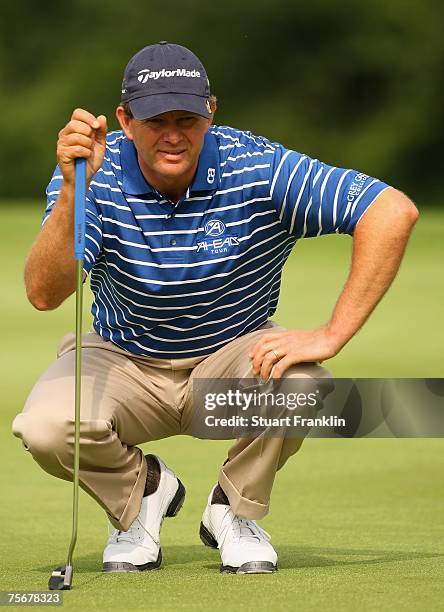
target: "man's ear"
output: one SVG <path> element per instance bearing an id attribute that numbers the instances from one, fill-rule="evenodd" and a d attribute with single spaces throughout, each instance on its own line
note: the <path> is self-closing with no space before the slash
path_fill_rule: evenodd
<path id="1" fill-rule="evenodd" d="M 211 99 L 211 109 L 212 115 L 210 121 L 213 122 L 215 111 L 216 113 L 217 105 L 217 100 L 215 96 L 212 96 Z"/>
<path id="2" fill-rule="evenodd" d="M 116 117 L 122 129 L 129 140 L 133 140 L 133 137 L 131 127 L 132 118 L 128 116 L 123 107 L 120 104 L 116 109 Z"/>

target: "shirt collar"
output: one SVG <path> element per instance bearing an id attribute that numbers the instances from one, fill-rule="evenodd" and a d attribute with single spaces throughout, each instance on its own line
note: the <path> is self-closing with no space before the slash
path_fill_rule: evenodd
<path id="1" fill-rule="evenodd" d="M 204 143 L 199 158 L 198 167 L 194 179 L 190 188 L 190 192 L 205 191 L 214 191 L 218 189 L 220 184 L 220 161 L 218 143 L 216 136 L 208 131 L 205 136 Z"/>
<path id="2" fill-rule="evenodd" d="M 220 183 L 220 162 L 218 145 L 216 136 L 207 131 L 204 138 L 204 143 L 199 158 L 198 166 L 195 176 L 191 185 L 187 191 L 187 196 L 194 192 L 212 192 L 218 190 Z M 136 150 L 132 141 L 124 139 L 121 146 L 122 190 L 126 194 L 136 195 L 152 193 L 156 194 L 157 192 L 146 180 L 141 171 L 138 163 Z"/>

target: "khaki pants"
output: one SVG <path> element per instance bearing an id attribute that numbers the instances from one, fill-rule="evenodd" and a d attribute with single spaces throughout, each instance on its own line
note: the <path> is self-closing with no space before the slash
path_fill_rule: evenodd
<path id="1" fill-rule="evenodd" d="M 126 531 L 138 515 L 144 491 L 147 469 L 143 454 L 136 445 L 180 434 L 190 434 L 192 415 L 192 378 L 242 378 L 252 376 L 248 352 L 264 333 L 281 329 L 270 320 L 263 328 L 236 339 L 209 356 L 171 360 L 135 356 L 104 340 L 94 330 L 82 336 L 82 376 L 80 442 L 80 486 L 103 507 L 115 528 Z M 74 439 L 75 337 L 71 332 L 63 337 L 58 348 L 58 358 L 38 380 L 26 402 L 24 409 L 13 421 L 13 434 L 22 439 L 23 446 L 46 472 L 66 480 L 72 480 Z M 219 474 L 219 481 L 235 513 L 247 518 L 260 519 L 268 512 L 269 500 L 276 472 L 301 446 L 303 438 L 267 438 L 261 435 L 256 438 L 241 438 L 231 448 Z M 330 383 L 330 374 L 317 364 L 303 364 L 289 368 L 285 377 L 302 377 L 325 378 L 327 388 Z"/>

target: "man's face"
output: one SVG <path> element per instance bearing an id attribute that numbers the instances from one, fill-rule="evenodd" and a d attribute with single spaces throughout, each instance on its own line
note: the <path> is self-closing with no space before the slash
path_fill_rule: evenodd
<path id="1" fill-rule="evenodd" d="M 205 134 L 211 125 L 211 121 L 199 115 L 186 111 L 170 111 L 146 120 L 129 119 L 125 114 L 126 121 L 122 124 L 123 117 L 118 115 L 119 120 L 127 135 L 133 141 L 138 153 L 138 159 L 142 170 L 145 174 L 168 180 L 189 175 L 191 179 L 196 169 L 200 152 L 202 148 Z"/>

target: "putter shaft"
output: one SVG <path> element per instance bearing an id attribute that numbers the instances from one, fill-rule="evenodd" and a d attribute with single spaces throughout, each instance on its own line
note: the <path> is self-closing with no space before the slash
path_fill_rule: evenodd
<path id="1" fill-rule="evenodd" d="M 73 494 L 72 532 L 67 561 L 67 566 L 72 566 L 72 557 L 77 538 L 78 512 L 79 484 L 79 454 L 80 422 L 81 375 L 81 345 L 82 323 L 83 299 L 83 260 L 76 260 L 76 334 L 75 377 L 75 424 L 74 447 Z"/>
<path id="2" fill-rule="evenodd" d="M 77 539 L 78 517 L 79 483 L 80 422 L 81 388 L 81 346 L 83 299 L 83 273 L 85 238 L 85 207 L 86 185 L 86 159 L 80 158 L 75 161 L 75 195 L 74 228 L 74 251 L 76 262 L 76 331 L 75 360 L 75 414 L 74 418 L 75 426 L 74 432 L 73 485 L 72 532 L 66 565 L 57 567 L 52 573 L 48 583 L 49 590 L 63 590 L 71 588 L 73 572 L 73 554 Z"/>

